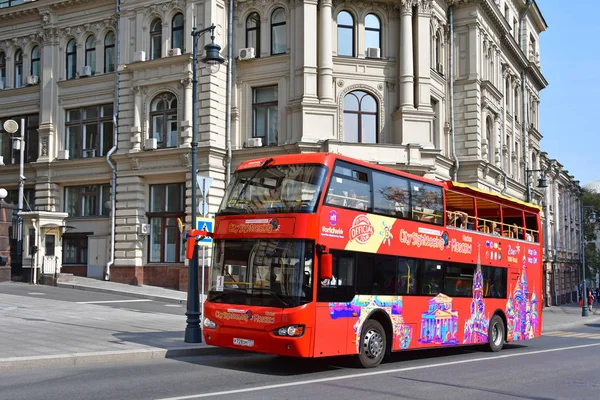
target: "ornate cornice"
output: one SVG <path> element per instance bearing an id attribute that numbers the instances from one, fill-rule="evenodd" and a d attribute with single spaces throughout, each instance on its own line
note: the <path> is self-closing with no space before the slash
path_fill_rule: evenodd
<path id="1" fill-rule="evenodd" d="M 153 4 L 152 5 L 143 7 L 144 16 L 146 17 L 153 14 L 158 14 L 164 19 L 165 15 L 170 11 L 174 9 L 178 9 L 185 10 L 185 0 L 172 0 L 170 1 L 161 3 Z"/>

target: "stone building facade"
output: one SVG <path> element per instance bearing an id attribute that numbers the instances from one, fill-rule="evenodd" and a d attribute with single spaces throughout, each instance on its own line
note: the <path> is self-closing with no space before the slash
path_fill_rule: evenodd
<path id="1" fill-rule="evenodd" d="M 109 269 L 111 280 L 185 289 L 187 276 L 176 219 L 182 219 L 190 226 L 191 195 L 190 152 L 193 112 L 198 114 L 198 174 L 214 178 L 207 200 L 214 213 L 224 193 L 230 171 L 243 160 L 266 155 L 303 152 L 332 151 L 436 179 L 454 179 L 521 199 L 552 204 L 551 219 L 564 199 L 575 197 L 575 181 L 564 172 L 556 172 L 556 192 L 527 191 L 538 171 L 556 164 L 541 152 L 538 112 L 540 91 L 548 84 L 540 71 L 539 36 L 547 27 L 536 1 L 514 0 L 387 0 L 358 1 L 322 0 L 233 0 L 233 42 L 228 44 L 228 2 L 220 0 L 120 1 L 118 12 L 114 1 L 64 0 L 40 0 L 31 2 L 9 1 L 10 7 L 0 9 L 0 68 L 3 84 L 0 93 L 0 119 L 24 117 L 26 134 L 26 203 L 32 210 L 68 214 L 61 224 L 60 238 L 62 271 L 101 277 Z M 199 68 L 198 103 L 192 104 L 192 25 L 201 29 L 216 24 L 215 41 L 223 48 L 222 55 L 233 54 L 216 75 Z M 3 134 L 2 150 L 6 166 L 0 174 L 0 186 L 15 190 L 18 165 Z M 111 189 L 113 173 L 116 177 L 113 254 Z M 567 221 L 554 216 L 552 232 Z M 200 49 L 211 39 L 205 34 L 199 41 Z M 560 247 L 574 258 L 574 247 Z M 232 87 L 227 86 L 228 68 L 232 74 Z M 232 96 L 228 115 L 228 93 Z M 549 193 L 561 195 L 551 200 Z"/>

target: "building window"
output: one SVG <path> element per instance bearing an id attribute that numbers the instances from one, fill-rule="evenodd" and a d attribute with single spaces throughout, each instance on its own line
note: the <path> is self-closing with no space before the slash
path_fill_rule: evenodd
<path id="1" fill-rule="evenodd" d="M 435 36 L 434 45 L 434 57 L 433 66 L 437 72 L 442 73 L 443 73 L 441 58 L 441 36 L 439 32 L 436 32 Z"/>
<path id="2" fill-rule="evenodd" d="M 493 163 L 493 129 L 493 123 L 491 117 L 487 116 L 489 117 L 486 120 L 486 131 L 487 153 L 487 160 L 489 163 Z"/>
<path id="3" fill-rule="evenodd" d="M 0 52 L 0 89 L 4 89 L 6 86 L 6 56 L 4 52 Z"/>
<path id="4" fill-rule="evenodd" d="M 11 136 L 4 129 L 3 125 L 6 120 L 11 119 L 15 120 L 20 126 L 22 117 L 25 119 L 25 141 L 26 145 L 25 152 L 25 163 L 37 161 L 38 155 L 38 139 L 39 117 L 36 113 L 35 115 L 19 116 L 0 118 L 0 156 L 3 156 L 3 162 L 7 165 L 16 165 L 20 164 L 20 152 L 17 150 L 13 150 Z M 13 136 L 19 136 L 21 131 L 17 131 Z"/>
<path id="5" fill-rule="evenodd" d="M 354 20 L 352 16 L 349 12 L 345 11 L 341 11 L 337 17 L 337 44 L 338 56 L 349 56 L 353 57 L 355 55 L 354 50 L 354 28 Z"/>
<path id="6" fill-rule="evenodd" d="M 251 13 L 246 20 L 246 47 L 248 48 L 253 47 L 255 50 L 255 55 L 257 58 L 260 57 L 260 15 L 256 12 Z"/>
<path id="7" fill-rule="evenodd" d="M 519 104 L 520 106 L 519 99 L 519 91 L 518 93 L 519 88 L 517 87 L 515 87 L 514 92 L 514 102 L 513 113 L 515 117 L 516 122 L 519 122 Z"/>
<path id="8" fill-rule="evenodd" d="M 262 139 L 264 145 L 278 145 L 278 86 L 268 86 L 268 87 L 253 88 L 253 137 Z"/>
<path id="9" fill-rule="evenodd" d="M 68 43 L 66 47 L 66 79 L 72 79 L 76 77 L 76 70 L 77 66 L 76 55 L 76 43 L 74 39 L 71 39 Z"/>
<path id="10" fill-rule="evenodd" d="M 272 13 L 271 18 L 271 55 L 283 54 L 287 52 L 287 36 L 286 21 L 285 10 L 282 8 L 278 8 Z"/>
<path id="11" fill-rule="evenodd" d="M 30 75 L 39 77 L 40 75 L 41 67 L 40 69 L 41 64 L 41 60 L 40 47 L 36 45 L 32 50 L 31 55 L 31 64 Z"/>
<path id="12" fill-rule="evenodd" d="M 354 91 L 346 95 L 344 99 L 344 141 L 348 142 L 365 143 L 377 143 L 377 132 L 378 128 L 377 117 L 377 103 L 374 97 L 367 93 L 362 91 Z"/>
<path id="13" fill-rule="evenodd" d="M 374 14 L 368 14 L 365 19 L 365 36 L 366 48 L 377 48 L 381 49 L 381 26 L 379 17 Z"/>
<path id="14" fill-rule="evenodd" d="M 173 184 L 154 185 L 150 186 L 150 210 L 147 214 L 150 226 L 150 235 L 149 262 L 161 262 L 165 263 L 176 262 L 181 262 L 183 247 L 181 244 L 180 232 L 178 228 L 177 218 L 185 219 L 185 184 L 181 183 L 175 183 Z"/>
<path id="15" fill-rule="evenodd" d="M 115 36 L 113 32 L 108 32 L 104 40 L 104 69 L 105 73 L 115 72 Z"/>
<path id="16" fill-rule="evenodd" d="M 15 88 L 19 88 L 23 86 L 23 54 L 21 50 L 17 50 L 15 54 L 15 74 L 14 78 Z"/>
<path id="17" fill-rule="evenodd" d="M 152 60 L 161 58 L 162 50 L 162 21 L 157 18 L 152 23 L 150 29 L 150 40 L 151 44 L 150 55 L 150 59 Z"/>
<path id="18" fill-rule="evenodd" d="M 65 210 L 69 215 L 69 217 L 89 217 L 108 216 L 110 208 L 106 206 L 110 198 L 110 185 L 93 185 L 65 187 Z"/>
<path id="19" fill-rule="evenodd" d="M 74 235 L 72 234 L 65 234 L 62 239 L 63 243 L 63 264 L 87 264 L 88 246 L 88 239 L 87 235 L 83 234 Z"/>
<path id="20" fill-rule="evenodd" d="M 66 149 L 69 150 L 69 157 L 73 159 L 97 157 L 105 156 L 113 145 L 113 104 L 104 104 L 106 105 L 92 106 L 73 109 L 67 111 L 66 134 Z"/>
<path id="21" fill-rule="evenodd" d="M 95 73 L 96 57 L 96 38 L 92 35 L 87 38 L 85 45 L 85 66 L 89 66 L 93 75 Z"/>
<path id="22" fill-rule="evenodd" d="M 23 198 L 23 211 L 32 211 L 36 210 L 35 205 L 35 189 L 24 189 Z M 15 206 L 14 210 L 17 210 L 18 200 L 18 190 L 9 190 L 7 196 L 5 200 L 6 201 L 11 204 L 14 204 Z"/>
<path id="23" fill-rule="evenodd" d="M 150 117 L 152 124 L 151 138 L 157 138 L 157 148 L 163 148 L 176 147 L 178 143 L 177 105 L 177 98 L 171 93 L 163 93 L 155 97 L 151 105 L 151 110 Z"/>
<path id="24" fill-rule="evenodd" d="M 174 16 L 172 20 L 171 43 L 172 43 L 171 48 L 180 48 L 183 53 L 184 47 L 183 39 L 184 27 L 184 19 L 183 14 L 179 13 Z"/>

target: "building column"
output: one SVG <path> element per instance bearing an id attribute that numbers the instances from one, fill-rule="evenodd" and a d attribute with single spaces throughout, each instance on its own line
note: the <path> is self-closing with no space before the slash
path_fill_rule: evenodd
<path id="1" fill-rule="evenodd" d="M 58 45 L 59 38 L 58 31 L 52 28 L 44 29 L 43 37 L 44 41 L 41 49 L 40 84 L 40 88 L 45 88 L 40 93 L 39 136 L 39 156 L 37 161 L 44 162 L 48 162 L 55 158 L 59 149 L 66 149 L 66 143 L 64 137 L 57 139 L 55 137 L 56 126 L 58 119 L 58 96 L 56 82 L 56 78 L 61 76 L 59 65 L 60 56 L 64 54 Z"/>
<path id="2" fill-rule="evenodd" d="M 181 79 L 181 83 L 183 87 L 184 98 L 183 119 L 181 122 L 181 129 L 182 147 L 190 147 L 192 139 L 192 118 L 193 114 L 192 93 L 192 78 Z"/>
<path id="3" fill-rule="evenodd" d="M 332 49 L 332 0 L 321 0 L 319 3 L 319 58 L 318 72 L 319 86 L 319 100 L 322 102 L 333 102 L 333 72 Z"/>
<path id="4" fill-rule="evenodd" d="M 301 73 L 304 77 L 302 95 L 303 101 L 315 102 L 317 98 L 317 32 L 314 28 L 317 24 L 317 0 L 304 0 L 301 4 L 303 20 L 303 29 L 304 35 L 302 39 L 302 46 L 298 47 L 302 50 Z M 297 74 L 299 72 L 297 68 Z"/>
<path id="5" fill-rule="evenodd" d="M 414 79 L 413 74 L 414 70 L 413 63 L 413 43 L 412 10 L 413 4 L 412 0 L 403 0 L 401 7 L 401 22 L 400 45 L 399 54 L 400 52 L 399 82 L 400 108 L 414 108 Z"/>
<path id="6" fill-rule="evenodd" d="M 432 41 L 430 28 L 432 3 L 431 0 L 425 0 L 418 3 L 417 36 L 417 41 L 418 57 L 416 58 L 417 66 L 417 106 L 420 110 L 431 111 L 431 96 L 430 92 L 431 70 L 431 41 Z"/>

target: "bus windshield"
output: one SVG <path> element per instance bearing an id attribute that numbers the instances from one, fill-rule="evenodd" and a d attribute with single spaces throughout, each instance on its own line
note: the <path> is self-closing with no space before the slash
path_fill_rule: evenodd
<path id="1" fill-rule="evenodd" d="M 302 240 L 223 240 L 215 242 L 213 261 L 211 285 L 208 296 L 210 302 L 278 307 L 282 308 L 296 306 L 310 302 L 312 298 L 313 270 L 313 243 Z"/>
<path id="2" fill-rule="evenodd" d="M 326 166 L 303 164 L 269 166 L 266 162 L 262 168 L 244 170 L 235 172 L 231 184 L 218 212 L 219 215 L 247 214 L 282 213 L 298 212 L 309 213 L 314 213 L 326 175 Z"/>

